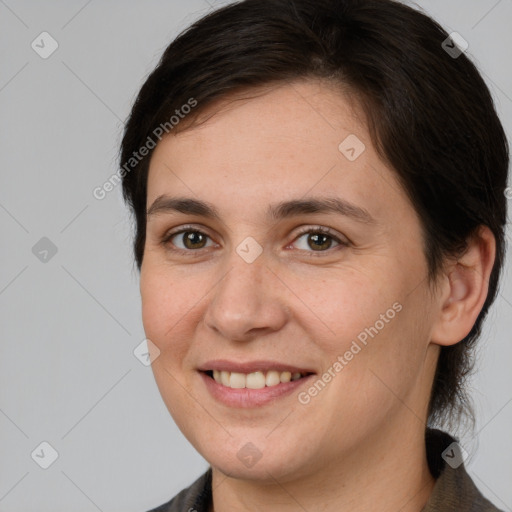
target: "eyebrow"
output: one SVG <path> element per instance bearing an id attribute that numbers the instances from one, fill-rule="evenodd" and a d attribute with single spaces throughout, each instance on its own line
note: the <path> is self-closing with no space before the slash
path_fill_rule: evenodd
<path id="1" fill-rule="evenodd" d="M 345 200 L 335 197 L 309 197 L 285 201 L 269 205 L 266 216 L 270 219 L 276 221 L 305 214 L 324 213 L 333 213 L 345 216 L 365 224 L 376 224 L 376 221 L 367 210 Z M 147 211 L 148 217 L 156 214 L 178 212 L 185 214 L 201 216 L 209 219 L 221 221 L 221 217 L 215 206 L 210 203 L 192 198 L 184 197 L 173 197 L 162 195 L 155 200 Z"/>

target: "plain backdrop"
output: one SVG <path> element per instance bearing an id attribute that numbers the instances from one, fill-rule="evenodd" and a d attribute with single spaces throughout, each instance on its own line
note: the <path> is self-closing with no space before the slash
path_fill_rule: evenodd
<path id="1" fill-rule="evenodd" d="M 223 3 L 203 0 L 98 1 L 90 0 L 55 1 L 0 0 L 0 234 L 0 512 L 95 512 L 143 512 L 166 501 L 198 477 L 208 466 L 179 432 L 163 404 L 151 372 L 133 353 L 145 337 L 141 323 L 138 277 L 131 255 L 131 221 L 118 187 L 103 200 L 95 199 L 92 192 L 115 172 L 122 128 L 138 89 L 172 39 L 195 20 Z M 477 486 L 502 510 L 512 511 L 512 346 L 511 342 L 512 284 L 508 256 L 498 298 L 487 319 L 479 350 L 477 374 L 470 382 L 478 416 L 476 431 L 460 439 L 469 454 L 466 464 Z M 457 31 L 469 42 L 468 54 L 475 60 L 490 86 L 507 133 L 512 134 L 511 0 L 422 0 L 416 4 L 442 23 L 449 32 Z M 53 462 L 46 470 L 40 466 Z"/>

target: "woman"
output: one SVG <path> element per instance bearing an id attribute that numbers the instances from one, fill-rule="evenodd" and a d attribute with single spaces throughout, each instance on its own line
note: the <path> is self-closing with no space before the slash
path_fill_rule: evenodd
<path id="1" fill-rule="evenodd" d="M 166 49 L 160 62 L 141 89 L 126 126 L 122 144 L 121 167 L 124 194 L 136 217 L 135 256 L 140 272 L 143 317 L 155 378 L 167 407 L 180 429 L 211 467 L 199 480 L 155 511 L 369 511 L 497 511 L 480 493 L 464 470 L 465 452 L 449 434 L 431 427 L 446 420 L 461 421 L 467 404 L 463 383 L 484 318 L 495 297 L 504 255 L 508 153 L 506 138 L 484 81 L 465 55 L 460 36 L 450 36 L 429 17 L 393 0 L 246 0 L 215 11 L 194 24 Z"/>

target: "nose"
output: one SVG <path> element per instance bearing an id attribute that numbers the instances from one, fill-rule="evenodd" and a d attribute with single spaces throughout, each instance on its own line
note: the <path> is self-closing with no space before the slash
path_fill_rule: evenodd
<path id="1" fill-rule="evenodd" d="M 284 284 L 278 278 L 275 271 L 270 269 L 265 262 L 263 254 L 251 263 L 244 261 L 234 250 L 228 266 L 228 271 L 211 292 L 211 299 L 205 312 L 204 321 L 207 327 L 215 331 L 219 336 L 232 341 L 247 341 L 279 330 L 285 325 L 289 317 L 289 310 L 286 306 L 285 300 L 286 292 Z"/>

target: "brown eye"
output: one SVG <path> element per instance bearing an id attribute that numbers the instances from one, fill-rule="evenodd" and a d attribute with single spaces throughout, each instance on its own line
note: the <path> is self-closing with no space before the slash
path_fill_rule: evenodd
<path id="1" fill-rule="evenodd" d="M 203 234 L 199 232 L 195 232 L 187 231 L 182 234 L 182 239 L 186 248 L 190 249 L 194 249 L 203 248 L 206 238 Z"/>
<path id="2" fill-rule="evenodd" d="M 303 231 L 296 239 L 294 243 L 300 249 L 312 253 L 319 253 L 326 252 L 330 249 L 339 245 L 346 246 L 349 244 L 340 240 L 340 239 L 325 228 L 310 228 Z"/>
<path id="3" fill-rule="evenodd" d="M 329 249 L 332 243 L 332 237 L 324 234 L 315 233 L 308 236 L 308 244 L 312 249 L 317 250 Z"/>
<path id="4" fill-rule="evenodd" d="M 201 231 L 189 229 L 190 230 L 184 230 L 170 234 L 163 241 L 164 245 L 173 245 L 177 250 L 188 251 L 198 250 L 207 247 L 206 243 L 210 237 Z"/>

